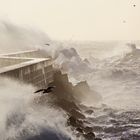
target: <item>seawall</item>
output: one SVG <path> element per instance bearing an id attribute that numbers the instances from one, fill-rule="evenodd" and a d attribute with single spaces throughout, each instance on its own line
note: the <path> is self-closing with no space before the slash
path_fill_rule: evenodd
<path id="1" fill-rule="evenodd" d="M 52 62 L 51 58 L 47 58 L 45 55 L 45 53 L 39 50 L 33 50 L 29 51 L 25 51 L 7 54 L 4 54 L 0 55 L 0 76 L 4 76 L 19 80 L 20 81 L 31 84 L 39 88 L 44 88 L 48 86 L 48 84 L 53 82 L 53 73 Z"/>

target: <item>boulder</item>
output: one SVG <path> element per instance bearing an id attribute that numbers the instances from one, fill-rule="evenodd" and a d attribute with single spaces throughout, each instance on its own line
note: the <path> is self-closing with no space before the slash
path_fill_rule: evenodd
<path id="1" fill-rule="evenodd" d="M 79 131 L 78 132 L 83 134 L 83 129 L 79 127 L 75 129 L 77 130 L 75 131 Z"/>
<path id="2" fill-rule="evenodd" d="M 71 126 L 72 126 L 76 128 L 81 128 L 82 130 L 83 126 L 83 122 L 80 120 L 79 120 L 72 116 L 70 116 L 67 122 L 68 125 Z"/>
<path id="3" fill-rule="evenodd" d="M 75 117 L 71 116 L 71 118 L 70 116 L 67 122 L 68 125 L 70 126 L 77 127 L 77 121 Z"/>
<path id="4" fill-rule="evenodd" d="M 87 126 L 85 127 L 84 128 L 84 132 L 87 133 L 93 132 L 93 128 L 88 126 Z"/>
<path id="5" fill-rule="evenodd" d="M 86 140 L 95 140 L 95 134 L 93 132 L 89 132 L 89 133 L 83 135 Z"/>
<path id="6" fill-rule="evenodd" d="M 80 111 L 75 109 L 71 109 L 70 114 L 78 119 L 85 119 L 86 118 Z"/>
<path id="7" fill-rule="evenodd" d="M 95 140 L 103 140 L 100 138 L 95 138 Z"/>

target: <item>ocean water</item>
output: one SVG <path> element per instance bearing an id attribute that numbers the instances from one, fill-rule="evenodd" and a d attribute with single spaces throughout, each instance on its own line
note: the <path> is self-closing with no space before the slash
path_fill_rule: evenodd
<path id="1" fill-rule="evenodd" d="M 62 72 L 67 74 L 70 82 L 74 85 L 81 81 L 85 81 L 86 80 L 90 88 L 94 92 L 86 93 L 78 97 L 82 105 L 84 105 L 91 110 L 93 110 L 93 114 L 88 114 L 81 110 L 86 117 L 85 122 L 92 128 L 96 136 L 104 140 L 140 140 L 140 62 L 140 57 L 139 42 L 136 43 L 136 48 L 126 44 L 129 42 L 91 42 L 85 43 L 77 42 L 79 43 L 67 42 L 58 42 L 50 40 L 44 33 L 23 28 L 4 22 L 0 23 L 0 34 L 2 38 L 0 42 L 0 53 L 14 52 L 26 49 L 42 49 L 47 52 L 45 53 L 54 59 L 54 68 L 60 69 Z M 76 135 L 75 129 L 73 129 L 69 126 L 67 124 L 68 117 L 66 112 L 60 108 L 54 107 L 50 102 L 51 98 L 47 97 L 45 104 L 39 104 L 37 99 L 41 97 L 44 98 L 42 94 L 37 95 L 33 94 L 36 89 L 31 85 L 27 85 L 18 81 L 14 81 L 8 78 L 0 78 L 0 140 L 84 140 L 84 138 Z M 45 46 L 45 42 L 50 43 L 50 46 Z"/>
<path id="2" fill-rule="evenodd" d="M 80 51 L 83 56 L 88 58 L 91 66 L 92 72 L 88 75 L 82 77 L 81 79 L 86 79 L 92 88 L 100 94 L 102 98 L 96 105 L 91 101 L 88 100 L 84 103 L 90 106 L 99 106 L 96 108 L 94 108 L 94 114 L 88 117 L 91 122 L 92 127 L 93 125 L 94 130 L 98 136 L 106 140 L 118 140 L 122 139 L 129 140 L 140 140 L 140 118 L 139 120 L 140 112 L 140 93 L 139 95 L 140 88 L 139 83 L 140 85 L 140 71 L 139 73 L 140 66 L 139 61 L 140 63 L 140 51 L 138 48 L 134 49 L 130 46 L 119 44 L 115 44 L 111 47 L 112 46 L 107 46 L 102 44 L 101 48 L 95 47 L 92 51 L 89 47 L 87 51 L 85 47 Z"/>
<path id="3" fill-rule="evenodd" d="M 54 67 L 56 67 L 62 70 L 62 72 L 67 73 L 70 81 L 74 84 L 81 81 L 86 80 L 91 88 L 94 92 L 92 93 L 86 93 L 81 100 L 81 104 L 85 105 L 95 112 L 91 114 L 84 113 L 86 117 L 86 121 L 90 127 L 92 127 L 96 136 L 101 138 L 104 140 L 140 140 L 140 93 L 139 95 L 140 87 L 140 71 L 139 73 L 140 65 L 140 49 L 133 49 L 129 46 L 125 45 L 108 46 L 105 44 L 103 42 L 101 48 L 98 46 L 77 48 L 75 50 L 74 46 L 60 48 L 53 50 Z M 32 93 L 36 90 L 30 85 L 22 84 L 17 81 L 13 81 L 6 78 L 1 80 L 0 85 L 0 132 L 1 140 L 37 140 L 35 139 L 44 140 L 83 140 L 83 137 L 77 137 L 71 128 L 66 125 L 68 119 L 64 111 L 60 109 L 57 109 L 52 106 L 48 104 L 44 105 L 40 105 L 36 102 L 37 96 L 44 96 L 42 95 L 35 95 Z M 44 49 L 48 52 L 48 47 Z"/>
<path id="4" fill-rule="evenodd" d="M 118 43 L 114 42 L 107 42 L 105 43 L 101 42 L 92 43 L 81 47 L 81 45 L 74 47 L 78 50 L 79 56 L 74 49 L 65 49 L 61 51 L 59 57 L 57 57 L 56 62 L 63 70 L 63 71 L 68 73 L 70 79 L 75 85 L 78 81 L 82 81 L 86 80 L 90 86 L 95 92 L 88 94 L 85 93 L 85 95 L 83 98 L 82 103 L 90 107 L 93 107 L 94 113 L 87 118 L 88 122 L 90 122 L 90 126 L 92 126 L 96 135 L 106 140 L 118 140 L 122 139 L 129 140 L 140 140 L 140 121 L 139 117 L 140 113 L 140 93 L 139 95 L 140 88 L 139 83 L 140 85 L 140 71 L 139 73 L 140 65 L 140 52 L 138 44 L 134 49 L 130 44 L 128 46 L 127 42 L 122 42 Z"/>

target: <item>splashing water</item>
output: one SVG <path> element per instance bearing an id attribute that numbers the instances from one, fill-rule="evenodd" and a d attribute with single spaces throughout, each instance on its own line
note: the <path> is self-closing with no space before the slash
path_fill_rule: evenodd
<path id="1" fill-rule="evenodd" d="M 140 121 L 139 117 L 140 113 L 140 93 L 139 95 L 140 87 L 139 85 L 140 81 L 140 75 L 139 70 L 140 66 L 139 61 L 140 63 L 140 51 L 139 49 L 131 50 L 131 49 L 127 47 L 128 49 L 124 49 L 123 56 L 122 53 L 118 53 L 116 52 L 117 55 L 112 56 L 102 59 L 98 60 L 97 58 L 92 58 L 90 57 L 89 61 L 91 62 L 93 70 L 92 73 L 89 74 L 85 76 L 81 76 L 81 79 L 87 79 L 87 80 L 92 88 L 93 87 L 102 97 L 101 106 L 102 107 L 94 108 L 94 115 L 91 115 L 89 118 L 94 129 L 97 134 L 101 137 L 107 140 L 116 140 L 121 139 L 132 140 L 139 140 L 140 138 Z M 105 49 L 108 46 L 104 46 Z M 87 105 L 93 105 L 91 104 L 93 103 L 89 104 Z M 98 48 L 95 49 L 98 50 Z M 100 47 L 99 50 L 100 52 Z"/>
<path id="2" fill-rule="evenodd" d="M 97 136 L 107 140 L 116 140 L 120 139 L 131 140 L 140 140 L 140 118 L 139 120 L 140 112 L 140 97 L 139 93 L 140 89 L 139 82 L 140 84 L 140 74 L 139 70 L 140 66 L 140 54 L 138 48 L 132 51 L 130 47 L 126 47 L 119 43 L 102 43 L 89 43 L 85 45 L 72 44 L 65 46 L 65 44 L 51 41 L 44 33 L 36 32 L 18 27 L 15 26 L 8 23 L 2 22 L 0 24 L 0 28 L 3 38 L 0 42 L 2 52 L 0 53 L 21 50 L 38 48 L 43 49 L 54 59 L 54 65 L 69 75 L 70 80 L 74 83 L 83 80 L 87 80 L 91 88 L 97 92 L 90 93 L 83 103 L 93 108 L 94 113 L 87 116 L 87 121 L 94 129 Z M 11 79 L 4 79 L 0 80 L 0 135 L 2 140 L 32 140 L 39 139 L 44 140 L 45 138 L 53 140 L 57 140 L 62 139 L 66 140 L 70 138 L 72 139 L 76 139 L 71 130 L 65 126 L 67 119 L 64 112 L 61 110 L 57 110 L 51 107 L 47 104 L 45 107 L 34 103 L 34 98 L 37 98 L 32 94 L 34 91 L 34 87 L 10 80 Z M 102 98 L 95 106 L 93 94 L 99 94 Z M 52 43 L 51 46 L 43 46 L 48 41 Z M 83 61 L 82 58 L 87 55 L 87 59 Z M 76 48 L 80 53 L 76 53 Z"/>
<path id="3" fill-rule="evenodd" d="M 47 139 L 58 140 L 62 139 L 67 140 L 71 137 L 73 137 L 69 132 L 68 134 L 68 130 L 65 126 L 66 120 L 63 111 L 59 110 L 58 111 L 50 107 L 49 108 L 49 104 L 45 106 L 38 105 L 33 103 L 36 98 L 37 98 L 33 93 L 35 89 L 31 86 L 23 84 L 24 83 L 18 84 L 20 83 L 6 78 L 2 78 L 0 84 L 0 110 L 1 114 L 0 119 L 0 135 L 2 140 L 33 140 L 38 139 L 42 140 Z"/>

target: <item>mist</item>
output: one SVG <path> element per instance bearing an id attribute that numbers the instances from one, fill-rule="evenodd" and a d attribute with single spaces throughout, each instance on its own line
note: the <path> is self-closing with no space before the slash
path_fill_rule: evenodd
<path id="1" fill-rule="evenodd" d="M 71 114 L 58 105 L 50 104 L 53 98 L 49 98 L 49 95 L 38 94 L 34 94 L 35 89 L 37 88 L 18 80 L 16 81 L 7 77 L 8 78 L 0 77 L 0 111 L 2 115 L 0 117 L 0 134 L 2 140 L 34 140 L 39 137 L 42 140 L 46 138 L 54 140 L 69 140 L 70 138 L 73 140 L 80 140 L 87 135 L 85 131 L 86 127 L 90 127 L 94 130 L 90 133 L 96 132 L 96 136 L 107 139 L 109 138 L 113 139 L 128 138 L 126 139 L 132 138 L 131 131 L 136 133 L 136 138 L 139 137 L 139 131 L 136 124 L 136 121 L 139 126 L 139 120 L 137 120 L 137 116 L 139 116 L 139 106 L 140 108 L 139 99 L 140 99 L 139 92 L 140 72 L 139 74 L 140 60 L 139 56 L 140 51 L 136 42 L 136 48 L 133 50 L 127 45 L 128 41 L 118 42 L 83 42 L 60 42 L 49 38 L 44 32 L 27 27 L 23 27 L 7 22 L 2 21 L 0 24 L 0 54 L 6 53 L 29 50 L 41 49 L 46 53 L 46 57 L 49 56 L 53 61 L 53 69 L 61 71 L 62 81 L 68 86 L 61 88 L 62 96 L 64 91 L 65 97 L 69 96 L 67 92 L 69 85 L 73 89 L 74 85 L 84 80 L 90 92 L 83 90 L 83 94 L 79 95 L 79 90 L 77 98 L 82 98 L 81 102 L 71 101 L 64 102 L 64 103 L 76 106 L 78 103 L 79 108 L 78 112 L 81 113 L 84 119 L 76 118 L 76 122 L 80 120 L 82 125 L 80 128 L 83 132 L 78 133 L 79 126 L 76 124 L 68 126 L 69 118 L 73 117 Z M 40 105 L 37 99 L 45 99 L 40 101 Z M 124 135 L 120 137 L 120 130 Z M 73 108 L 68 107 L 68 109 L 73 110 Z M 62 98 L 64 97 L 59 97 L 58 100 Z M 91 113 L 86 113 L 90 110 Z"/>
<path id="2" fill-rule="evenodd" d="M 20 26 L 15 24 L 8 21 L 0 21 L 0 54 L 6 53 L 9 52 L 22 51 L 36 49 L 40 47 L 40 46 L 45 44 L 46 43 L 50 42 L 50 39 L 47 34 L 37 29 L 35 29 L 28 27 Z"/>

